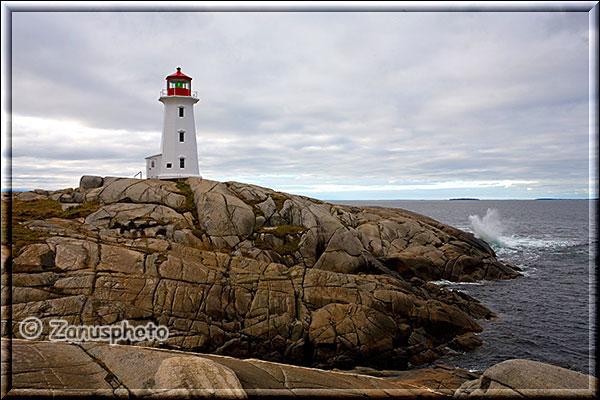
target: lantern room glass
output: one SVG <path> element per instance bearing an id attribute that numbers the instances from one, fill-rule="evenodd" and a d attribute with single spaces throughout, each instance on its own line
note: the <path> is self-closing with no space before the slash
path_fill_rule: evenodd
<path id="1" fill-rule="evenodd" d="M 181 80 L 170 80 L 168 86 L 169 89 L 173 89 L 177 88 L 189 90 L 190 88 L 190 83 L 189 81 Z"/>

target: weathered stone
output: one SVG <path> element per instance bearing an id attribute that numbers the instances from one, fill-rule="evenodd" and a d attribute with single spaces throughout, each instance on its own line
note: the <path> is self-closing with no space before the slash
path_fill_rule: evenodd
<path id="1" fill-rule="evenodd" d="M 171 224 L 182 228 L 189 227 L 188 221 L 180 214 L 171 208 L 160 205 L 148 204 L 115 203 L 101 207 L 98 211 L 91 214 L 86 218 L 85 223 L 97 229 L 108 228 L 133 229 L 138 230 L 143 229 L 143 225 L 154 221 L 162 225 Z M 144 224 L 136 224 L 136 222 L 143 222 Z"/>
<path id="2" fill-rule="evenodd" d="M 16 192 L 14 193 L 14 197 L 16 200 L 25 201 L 39 200 L 43 199 L 47 199 L 48 197 L 47 195 L 28 191 L 29 192 Z"/>
<path id="3" fill-rule="evenodd" d="M 112 393 L 113 389 L 110 383 L 108 372 L 81 349 L 76 346 L 63 343 L 35 342 L 12 339 L 12 351 L 8 350 L 9 340 L 2 339 L 3 354 L 12 353 L 12 384 L 11 394 L 15 390 L 14 394 L 32 394 L 38 389 L 38 395 L 52 391 L 58 391 L 64 394 L 102 394 L 106 395 Z M 5 374 L 6 368 L 2 368 L 2 373 Z"/>
<path id="4" fill-rule="evenodd" d="M 103 178 L 99 176 L 83 175 L 80 180 L 79 187 L 79 188 L 84 190 L 89 189 L 98 188 L 102 186 L 103 184 Z"/>
<path id="5" fill-rule="evenodd" d="M 104 271 L 119 272 L 129 274 L 141 275 L 143 272 L 143 266 L 144 256 L 142 253 L 118 246 L 106 245 L 102 244 L 100 248 L 100 252 L 101 256 L 100 261 L 97 267 L 97 271 Z"/>
<path id="6" fill-rule="evenodd" d="M 46 244 L 33 244 L 26 247 L 20 255 L 14 260 L 14 264 L 19 265 L 29 266 L 44 267 L 50 267 L 54 266 L 54 253 L 52 249 Z"/>
<path id="7" fill-rule="evenodd" d="M 143 180 L 127 178 L 119 178 L 113 179 L 105 178 L 103 187 L 97 198 L 101 204 L 109 204 L 122 202 L 143 203 L 160 204 L 175 209 L 182 207 L 185 202 L 185 196 L 181 195 L 174 182 L 151 180 L 152 179 Z"/>
<path id="8" fill-rule="evenodd" d="M 95 188 L 85 192 L 83 196 L 84 198 L 84 202 L 92 202 L 97 201 L 99 196 L 102 191 L 102 187 L 98 187 L 100 188 Z"/>
<path id="9" fill-rule="evenodd" d="M 226 185 L 221 183 L 203 179 L 191 178 L 187 178 L 194 195 L 199 218 L 199 223 L 203 231 L 209 235 L 218 237 L 233 236 L 247 237 L 252 233 L 255 221 L 255 216 L 251 207 L 229 191 Z"/>
<path id="10" fill-rule="evenodd" d="M 257 207 L 263 212 L 264 216 L 267 220 L 276 212 L 276 205 L 272 198 L 268 197 L 264 202 L 257 204 Z"/>
<path id="11" fill-rule="evenodd" d="M 432 361 L 441 356 L 446 345 L 468 350 L 481 343 L 472 333 L 482 330 L 476 319 L 494 317 L 484 305 L 464 294 L 445 290 L 428 281 L 441 278 L 456 280 L 515 277 L 515 269 L 498 261 L 484 243 L 429 218 L 399 209 L 346 207 L 233 182 L 223 183 L 196 178 L 186 180 L 193 194 L 197 215 L 189 210 L 190 200 L 181 195 L 175 182 L 155 180 L 150 181 L 107 177 L 100 188 L 59 191 L 60 196 L 85 192 L 84 201 L 96 198 L 104 205 L 83 220 L 54 218 L 23 222 L 30 229 L 51 237 L 25 247 L 13 263 L 17 286 L 13 292 L 13 333 L 18 331 L 19 322 L 28 316 L 59 317 L 85 324 L 112 324 L 127 319 L 141 324 L 152 321 L 166 325 L 172 334 L 163 346 L 228 355 L 259 358 L 320 367 L 380 366 L 384 363 L 395 369 Z"/>
<path id="12" fill-rule="evenodd" d="M 463 351 L 469 351 L 474 349 L 479 346 L 483 343 L 482 339 L 481 339 L 471 332 L 468 332 L 459 336 L 458 336 L 450 342 L 448 346 L 456 350 Z"/>
<path id="13" fill-rule="evenodd" d="M 70 271 L 88 268 L 94 268 L 99 260 L 98 246 L 95 242 L 78 240 L 55 237 L 47 240 L 55 250 L 56 254 L 55 265 L 62 270 Z"/>
<path id="14" fill-rule="evenodd" d="M 550 398 L 596 398 L 597 392 L 597 379 L 581 373 L 556 366 L 535 361 L 519 359 L 514 359 L 501 362 L 487 369 L 478 380 L 465 382 L 455 393 L 454 398 Z"/>
<path id="15" fill-rule="evenodd" d="M 455 372 L 439 368 L 413 372 L 405 378 L 384 378 L 353 373 L 306 368 L 273 363 L 253 359 L 241 360 L 229 357 L 154 349 L 135 346 L 111 345 L 99 343 L 69 344 L 12 339 L 12 378 L 9 395 L 13 396 L 52 395 L 57 397 L 88 396 L 128 396 L 152 398 L 208 398 L 287 397 L 330 398 L 334 397 L 355 398 L 413 398 L 425 394 L 434 398 L 448 394 L 438 389 L 441 383 L 455 384 L 472 376 L 461 371 Z M 9 340 L 2 339 L 3 354 L 9 353 Z M 3 383 L 7 377 L 7 368 L 2 368 Z"/>
<path id="16" fill-rule="evenodd" d="M 181 394 L 181 389 L 185 389 L 188 391 L 193 391 L 193 397 L 215 395 L 221 398 L 237 398 L 239 399 L 248 398 L 242 386 L 234 372 L 230 369 L 222 365 L 210 360 L 198 357 L 180 356 L 175 356 L 164 360 L 160 365 L 154 377 L 155 385 L 155 389 L 170 389 L 160 395 L 174 395 Z"/>

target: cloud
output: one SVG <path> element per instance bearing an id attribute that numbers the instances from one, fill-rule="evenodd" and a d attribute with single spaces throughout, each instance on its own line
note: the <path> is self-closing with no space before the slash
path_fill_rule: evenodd
<path id="1" fill-rule="evenodd" d="M 470 182 L 468 187 L 477 190 L 476 182 L 537 182 L 531 196 L 558 188 L 566 193 L 588 189 L 588 14 L 581 12 L 378 13 L 292 12 L 247 13 L 229 12 L 139 12 L 101 13 L 19 12 L 13 14 L 13 185 L 18 188 L 75 186 L 82 173 L 130 176 L 144 167 L 144 156 L 159 152 L 162 106 L 156 99 L 166 77 L 177 65 L 194 78 L 192 84 L 202 100 L 195 108 L 201 174 L 206 177 L 223 180 L 241 179 L 281 189 L 292 180 L 298 189 L 310 187 L 314 196 L 380 191 L 375 186 L 404 195 L 432 184 L 441 191 L 451 182 Z M 32 181 L 32 171 L 40 175 L 44 169 L 54 171 Z"/>

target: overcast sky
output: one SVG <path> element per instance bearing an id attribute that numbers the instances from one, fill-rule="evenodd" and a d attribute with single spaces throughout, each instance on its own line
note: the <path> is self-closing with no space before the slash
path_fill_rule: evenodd
<path id="1" fill-rule="evenodd" d="M 12 14 L 12 113 L 13 189 L 77 187 L 81 174 L 132 177 L 145 167 L 144 157 L 159 153 L 163 106 L 157 99 L 167 77 L 180 65 L 202 100 L 195 107 L 200 171 L 203 177 L 221 181 L 234 180 L 324 199 L 391 199 L 471 197 L 488 198 L 589 197 L 588 12 L 226 12 L 16 12 Z"/>

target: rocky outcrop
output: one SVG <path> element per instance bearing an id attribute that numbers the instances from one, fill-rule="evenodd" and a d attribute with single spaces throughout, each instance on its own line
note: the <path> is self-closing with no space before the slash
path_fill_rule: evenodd
<path id="1" fill-rule="evenodd" d="M 90 396 L 158 398 L 228 398 L 233 399 L 281 397 L 336 398 L 534 398 L 597 398 L 597 379 L 580 373 L 543 363 L 526 360 L 508 360 L 491 367 L 482 374 L 442 365 L 406 371 L 384 371 L 361 368 L 351 371 L 333 371 L 293 366 L 254 359 L 239 359 L 215 355 L 134 346 L 87 343 L 44 342 L 14 339 L 10 340 L 2 339 L 3 366 L 2 370 L 3 396 L 53 396 L 57 397 Z M 7 385 L 10 376 L 11 386 Z"/>
<path id="2" fill-rule="evenodd" d="M 518 359 L 504 361 L 485 370 L 479 379 L 463 383 L 456 392 L 454 397 L 460 399 L 483 398 L 597 398 L 597 379 L 593 377 L 571 370 L 535 361 Z"/>
<path id="3" fill-rule="evenodd" d="M 403 210 L 374 207 L 350 207 L 330 204 L 301 196 L 295 196 L 252 185 L 230 182 L 224 183 L 194 178 L 178 182 L 121 178 L 83 176 L 80 188 L 51 192 L 45 191 L 23 192 L 14 196 L 18 200 L 34 200 L 44 198 L 65 202 L 99 202 L 103 207 L 102 214 L 131 210 L 124 203 L 144 204 L 146 211 L 151 204 L 167 207 L 186 216 L 205 246 L 232 251 L 237 254 L 269 262 L 277 262 L 290 266 L 301 264 L 308 267 L 344 273 L 360 273 L 383 267 L 393 271 L 406 279 L 417 277 L 424 280 L 438 280 L 465 281 L 512 278 L 519 275 L 515 266 L 496 260 L 493 250 L 483 241 L 466 232 L 461 231 L 421 215 Z M 160 218 L 144 216 L 143 220 L 161 222 Z M 103 181 L 103 186 L 86 189 Z M 125 211 L 120 220 L 126 220 L 129 216 Z M 138 228 L 138 235 L 148 235 Z"/>
<path id="4" fill-rule="evenodd" d="M 98 188 L 96 187 L 101 187 L 103 183 L 103 178 L 99 176 L 98 176 L 85 175 L 81 177 L 79 187 L 84 190 L 89 189 Z"/>
<path id="5" fill-rule="evenodd" d="M 12 262 L 12 332 L 18 337 L 18 323 L 31 315 L 46 321 L 57 316 L 76 324 L 108 325 L 127 319 L 143 325 L 149 321 L 169 327 L 170 337 L 163 345 L 172 348 L 330 368 L 360 365 L 400 369 L 433 361 L 452 348 L 464 352 L 481 344 L 477 319 L 494 317 L 490 310 L 466 294 L 445 290 L 428 281 L 442 279 L 461 281 L 518 277 L 515 267 L 497 260 L 492 249 L 484 242 L 468 234 L 421 215 L 398 209 L 345 207 L 234 182 L 224 183 L 192 178 L 175 182 L 103 177 L 101 186 L 35 194 L 43 198 L 17 195 L 13 214 L 21 242 Z M 59 202 L 68 201 L 75 205 L 63 211 Z M 47 338 L 47 329 L 40 338 Z"/>
<path id="6" fill-rule="evenodd" d="M 447 382 L 453 386 L 475 376 L 463 370 L 435 368 L 412 371 L 412 376 L 395 378 L 391 377 L 383 378 L 354 373 L 327 371 L 262 361 L 254 359 L 240 360 L 235 358 L 131 346 L 99 344 L 75 344 L 12 340 L 12 344 L 2 339 L 3 354 L 11 354 L 12 383 L 9 395 L 16 396 L 46 395 L 51 393 L 55 396 L 95 395 L 127 397 L 228 398 L 235 399 L 272 397 L 345 398 L 372 398 L 407 397 L 443 398 L 451 396 L 451 391 L 437 388 Z M 7 374 L 7 369 L 3 368 L 3 374 Z"/>

